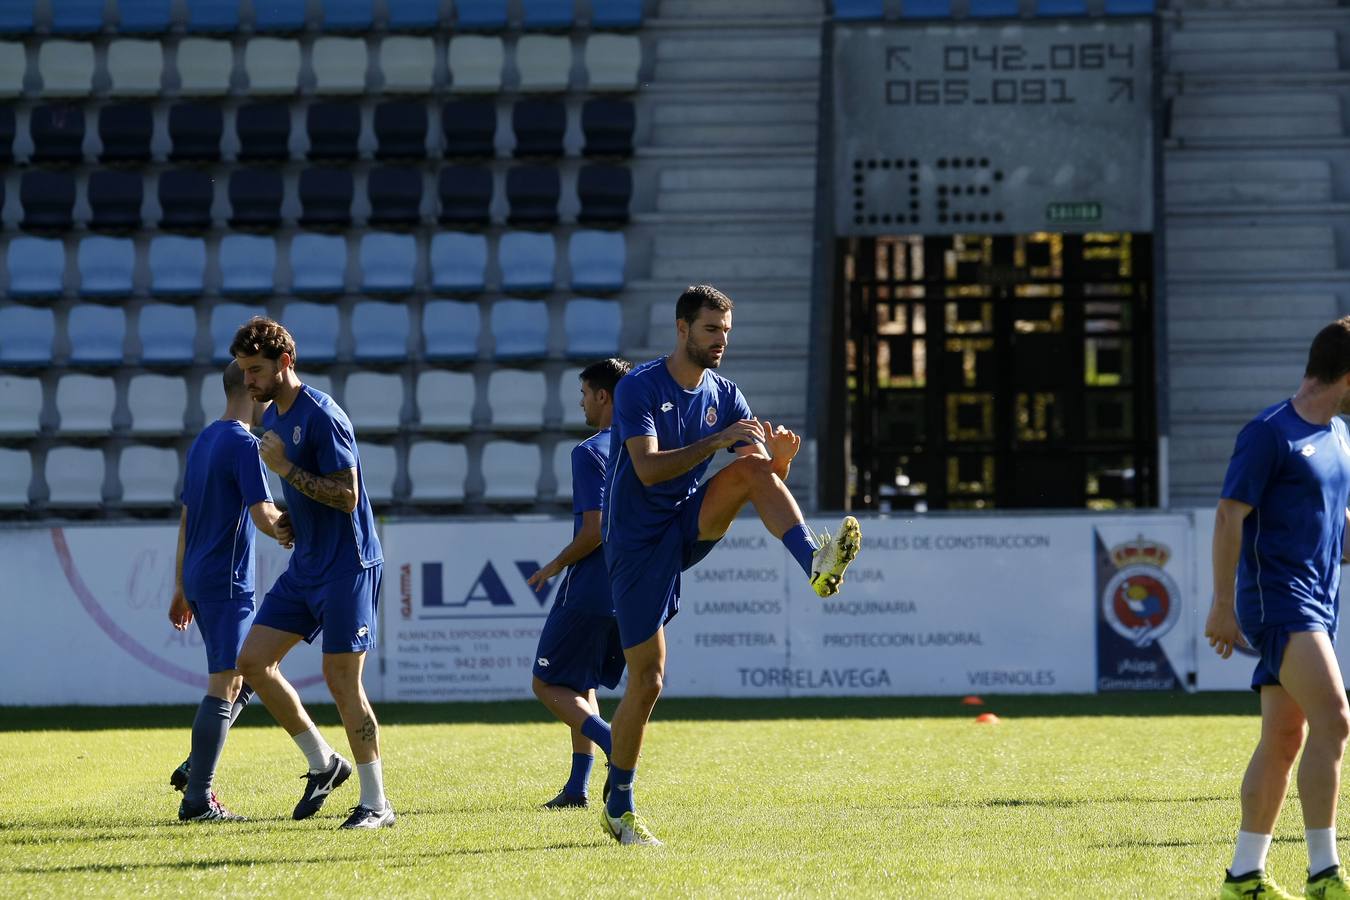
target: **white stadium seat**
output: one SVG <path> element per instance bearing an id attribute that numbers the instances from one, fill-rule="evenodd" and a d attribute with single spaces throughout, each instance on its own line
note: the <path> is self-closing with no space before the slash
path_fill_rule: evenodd
<path id="1" fill-rule="evenodd" d="M 114 379 L 109 377 L 75 374 L 66 374 L 59 379 L 56 392 L 56 403 L 59 419 L 59 430 L 64 435 L 106 435 L 111 431 L 113 414 L 116 403 L 116 387 Z"/>
<path id="2" fill-rule="evenodd" d="M 411 485 L 411 500 L 416 503 L 436 503 L 459 502 L 464 499 L 464 485 L 468 468 L 466 448 L 462 445 L 435 441 L 418 441 L 411 446 L 408 459 L 408 472 Z"/>
<path id="3" fill-rule="evenodd" d="M 52 448 L 47 455 L 45 469 L 45 478 L 50 494 L 49 501 L 50 505 L 90 506 L 102 504 L 105 473 L 104 455 L 103 450 L 66 446 Z"/>
<path id="4" fill-rule="evenodd" d="M 0 506 L 9 507 L 21 507 L 28 504 L 30 483 L 32 479 L 32 462 L 30 454 L 25 450 L 0 448 Z"/>
<path id="5" fill-rule="evenodd" d="M 537 495 L 541 464 L 540 448 L 534 444 L 511 441 L 491 441 L 484 445 L 481 458 L 484 483 L 484 498 L 489 502 L 532 502 Z"/>
<path id="6" fill-rule="evenodd" d="M 345 382 L 343 408 L 347 412 L 359 439 L 363 434 L 396 432 L 400 425 L 400 414 L 405 396 L 402 375 L 362 372 L 349 375 Z"/>
<path id="7" fill-rule="evenodd" d="M 154 435 L 167 436 L 181 434 L 184 430 L 184 416 L 188 395 L 187 385 L 183 378 L 151 374 L 141 374 L 131 378 L 128 387 L 128 405 L 131 416 L 131 430 L 138 435 Z"/>
<path id="8" fill-rule="evenodd" d="M 168 448 L 134 445 L 122 449 L 119 467 L 119 479 L 122 489 L 122 503 L 134 505 L 168 505 L 177 502 L 179 459 L 177 451 Z"/>
<path id="9" fill-rule="evenodd" d="M 490 373 L 488 384 L 488 398 L 491 411 L 491 424 L 493 429 L 540 429 L 544 422 L 544 406 L 547 396 L 544 373 L 540 372 L 503 369 Z"/>
<path id="10" fill-rule="evenodd" d="M 43 389 L 40 379 L 0 375 L 0 436 L 9 437 L 33 436 L 39 429 L 43 398 Z"/>
<path id="11" fill-rule="evenodd" d="M 391 502 L 394 496 L 394 485 L 397 473 L 397 450 L 393 445 L 361 442 L 359 448 L 362 480 L 369 499 L 375 503 Z"/>
<path id="12" fill-rule="evenodd" d="M 474 377 L 470 372 L 425 371 L 417 377 L 416 400 L 421 428 L 429 430 L 467 430 L 471 428 L 475 401 L 475 390 Z"/>

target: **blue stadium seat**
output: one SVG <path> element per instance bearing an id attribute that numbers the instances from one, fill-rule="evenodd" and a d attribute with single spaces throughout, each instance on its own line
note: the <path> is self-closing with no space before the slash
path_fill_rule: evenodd
<path id="1" fill-rule="evenodd" d="M 385 232 L 369 232 L 362 236 L 360 245 L 361 289 L 368 293 L 398 293 L 412 291 L 415 283 L 417 260 L 416 238 L 411 234 L 400 234 Z"/>
<path id="2" fill-rule="evenodd" d="M 455 0 L 454 6 L 456 14 L 455 25 L 457 31 L 500 31 L 505 29 L 508 23 L 507 0 Z"/>
<path id="3" fill-rule="evenodd" d="M 307 169 L 301 172 L 299 182 L 299 194 L 301 206 L 300 224 L 306 227 L 325 228 L 340 228 L 350 225 L 354 187 L 352 171 L 345 169 L 322 167 Z"/>
<path id="4" fill-rule="evenodd" d="M 358 155 L 358 142 L 361 126 L 361 113 L 358 104 L 341 102 L 325 102 L 311 105 L 308 110 L 306 127 L 310 145 L 307 155 L 310 159 L 356 159 Z"/>
<path id="5" fill-rule="evenodd" d="M 374 130 L 377 143 L 376 158 L 382 160 L 411 159 L 421 159 L 426 157 L 426 142 L 429 126 L 429 118 L 426 104 L 414 101 L 387 101 L 376 106 L 374 114 Z"/>
<path id="6" fill-rule="evenodd" d="M 276 228 L 281 223 L 281 207 L 283 196 L 283 175 L 278 169 L 262 169 L 242 168 L 231 171 L 228 189 L 231 212 L 228 223 L 232 228 L 245 229 L 251 228 L 268 229 Z"/>
<path id="7" fill-rule="evenodd" d="M 72 228 L 76 186 L 74 174 L 67 172 L 26 171 L 22 176 L 20 184 L 20 199 L 23 210 L 21 225 L 24 230 L 39 231 L 64 230 Z"/>
<path id="8" fill-rule="evenodd" d="M 53 34 L 89 34 L 101 31 L 104 24 L 103 10 L 104 4 L 103 0 L 61 0 L 52 4 L 52 13 L 51 30 Z"/>
<path id="9" fill-rule="evenodd" d="M 643 9 L 642 0 L 592 0 L 591 27 L 598 29 L 635 29 L 641 26 L 643 21 Z"/>
<path id="10" fill-rule="evenodd" d="M 883 18 L 884 12 L 884 0 L 833 0 L 834 13 L 835 19 L 848 20 L 879 20 Z"/>
<path id="11" fill-rule="evenodd" d="M 322 28 L 326 31 L 369 31 L 373 26 L 373 0 L 322 0 Z M 402 0 L 396 0 L 390 6 L 398 6 Z"/>
<path id="12" fill-rule="evenodd" d="M 75 365 L 105 366 L 122 364 L 126 329 L 125 314 L 121 308 L 82 304 L 70 309 L 67 325 L 67 332 L 70 343 L 70 364 Z"/>
<path id="13" fill-rule="evenodd" d="M 195 358 L 196 312 L 193 307 L 164 304 L 148 304 L 140 308 L 138 330 L 141 347 L 141 362 L 146 365 L 190 365 Z"/>
<path id="14" fill-rule="evenodd" d="M 515 104 L 512 115 L 512 126 L 516 141 L 514 155 L 518 157 L 561 157 L 564 151 L 564 138 L 567 122 L 566 108 L 561 101 L 553 99 L 524 99 Z"/>
<path id="15" fill-rule="evenodd" d="M 151 239 L 149 250 L 150 292 L 154 296 L 197 295 L 203 292 L 205 284 L 206 252 L 205 240 L 198 237 L 187 237 L 172 235 L 157 235 Z"/>
<path id="16" fill-rule="evenodd" d="M 625 284 L 626 244 L 623 233 L 604 231 L 577 231 L 572 235 L 569 245 L 569 263 L 571 271 L 571 286 L 574 291 L 583 292 L 609 293 L 621 290 Z"/>
<path id="17" fill-rule="evenodd" d="M 620 224 L 629 221 L 629 207 L 633 191 L 632 172 L 627 167 L 599 164 L 590 164 L 582 167 L 578 175 L 577 190 L 580 203 L 578 221 L 583 224 Z"/>
<path id="18" fill-rule="evenodd" d="M 1156 10 L 1155 0 L 1105 0 L 1105 12 L 1107 16 L 1116 15 L 1126 16 L 1141 15 L 1152 15 Z"/>
<path id="19" fill-rule="evenodd" d="M 563 30 L 570 29 L 574 22 L 574 0 L 522 0 L 523 10 L 523 18 L 522 25 L 525 30 Z"/>
<path id="20" fill-rule="evenodd" d="M 442 362 L 455 362 L 472 360 L 478 357 L 478 345 L 481 326 L 481 314 L 477 304 L 447 300 L 431 300 L 424 305 L 422 331 L 425 343 L 424 357 L 429 361 Z M 0 342 L 5 337 L 0 331 Z"/>
<path id="21" fill-rule="evenodd" d="M 440 23 L 440 0 L 399 0 L 395 3 L 388 4 L 388 28 L 392 31 L 408 31 L 429 30 L 437 28 Z"/>
<path id="22" fill-rule="evenodd" d="M 298 31 L 304 29 L 306 22 L 306 0 L 265 0 L 254 3 L 254 28 L 257 33 L 277 33 Z"/>
<path id="23" fill-rule="evenodd" d="M 430 255 L 432 290 L 457 294 L 481 292 L 484 288 L 488 252 L 487 239 L 484 235 L 455 232 L 442 232 L 434 235 L 431 242 Z"/>
<path id="24" fill-rule="evenodd" d="M 141 210 L 144 192 L 143 176 L 137 172 L 99 170 L 90 174 L 87 185 L 87 197 L 91 211 L 90 228 L 94 230 L 124 231 L 138 229 L 141 224 Z"/>
<path id="25" fill-rule="evenodd" d="M 633 155 L 633 138 L 636 122 L 636 116 L 634 104 L 626 100 L 598 97 L 587 100 L 582 109 L 581 124 L 585 141 L 582 153 L 588 157 L 606 157 L 611 156 L 628 157 Z"/>
<path id="26" fill-rule="evenodd" d="M 297 358 L 303 361 L 302 365 L 331 363 L 336 361 L 338 356 L 339 322 L 339 312 L 336 306 L 302 302 L 288 303 L 282 312 L 281 321 L 292 335 L 295 341 Z"/>
<path id="27" fill-rule="evenodd" d="M 508 298 L 494 302 L 491 308 L 491 328 L 494 340 L 494 358 L 500 361 L 511 360 L 542 359 L 547 356 L 549 325 L 547 304 L 542 301 L 533 301 Z"/>
<path id="28" fill-rule="evenodd" d="M 491 220 L 490 214 L 493 189 L 493 176 L 490 168 L 479 166 L 449 166 L 441 170 L 438 180 L 438 194 L 440 207 L 438 215 L 439 221 L 444 224 L 461 226 L 470 225 L 487 226 Z"/>
<path id="29" fill-rule="evenodd" d="M 10 305 L 0 307 L 0 366 L 13 368 L 51 365 L 55 331 L 54 313 L 51 309 Z"/>
<path id="30" fill-rule="evenodd" d="M 7 253 L 7 268 L 9 276 L 8 296 L 25 298 L 54 297 L 62 295 L 63 276 L 65 265 L 65 252 L 62 240 L 20 236 L 10 241 Z"/>
<path id="31" fill-rule="evenodd" d="M 901 18 L 950 18 L 952 14 L 951 9 L 951 0 L 902 0 L 901 13 Z"/>
<path id="32" fill-rule="evenodd" d="M 408 344 L 410 330 L 408 308 L 405 303 L 363 302 L 355 305 L 352 311 L 351 326 L 355 344 L 354 357 L 359 362 L 405 362 L 408 358 Z"/>
<path id="33" fill-rule="evenodd" d="M 566 355 L 571 358 L 583 359 L 605 358 L 617 356 L 619 351 L 622 318 L 620 302 L 586 298 L 576 298 L 567 302 L 564 312 L 564 330 L 566 341 Z"/>
<path id="34" fill-rule="evenodd" d="M 221 293 L 228 295 L 268 295 L 273 293 L 277 252 L 275 240 L 268 236 L 230 234 L 222 238 L 220 245 L 219 264 L 222 275 Z"/>
<path id="35" fill-rule="evenodd" d="M 224 125 L 222 109 L 218 106 L 193 103 L 176 104 L 169 109 L 168 126 L 172 147 L 169 158 L 174 161 L 218 161 L 221 156 L 220 148 Z"/>
<path id="36" fill-rule="evenodd" d="M 495 155 L 495 135 L 497 124 L 497 112 L 495 102 L 488 100 L 460 100 L 447 102 L 442 109 L 442 128 L 444 139 L 444 154 L 447 158 L 462 157 L 490 157 Z"/>
<path id="37" fill-rule="evenodd" d="M 408 167 L 376 167 L 370 171 L 367 181 L 368 198 L 370 206 L 369 223 L 375 225 L 414 225 L 420 223 L 423 179 L 421 170 Z"/>
<path id="38" fill-rule="evenodd" d="M 79 294 L 89 297 L 121 297 L 130 295 L 133 291 L 133 280 L 135 265 L 135 246 L 131 238 L 115 238 L 99 236 L 89 236 L 81 239 L 77 253 L 77 261 L 80 280 Z"/>
<path id="39" fill-rule="evenodd" d="M 238 30 L 240 21 L 239 16 L 240 0 L 187 0 L 188 18 L 186 28 L 189 33 L 232 33 Z"/>
<path id="40" fill-rule="evenodd" d="M 552 225 L 558 221 L 558 204 L 561 192 L 561 182 L 559 170 L 552 166 L 530 166 L 515 166 L 507 172 L 506 189 L 509 206 L 508 223 L 512 225 Z"/>
<path id="41" fill-rule="evenodd" d="M 106 106 L 99 110 L 98 129 L 102 150 L 99 157 L 102 162 L 142 163 L 151 160 L 151 142 L 153 134 L 153 109 L 149 104 L 133 103 Z"/>
<path id="42" fill-rule="evenodd" d="M 118 32 L 123 33 L 157 34 L 168 31 L 172 23 L 172 0 L 117 0 L 117 9 L 119 21 Z"/>
<path id="43" fill-rule="evenodd" d="M 289 144 L 291 124 L 291 113 L 286 103 L 256 103 L 242 106 L 237 110 L 235 126 L 240 145 L 238 157 L 241 161 L 279 161 L 288 159 L 290 155 Z"/>
<path id="44" fill-rule="evenodd" d="M 35 30 L 34 11 L 36 4 L 36 0 L 29 2 L 18 0 L 18 2 L 0 3 L 0 34 L 24 34 L 31 33 Z"/>
<path id="45" fill-rule="evenodd" d="M 498 247 L 498 259 L 501 272 L 501 289 L 507 292 L 536 292 L 553 290 L 556 251 L 552 234 L 527 232 L 509 232 L 502 235 Z"/>
<path id="46" fill-rule="evenodd" d="M 998 18 L 1015 17 L 1019 15 L 1019 0 L 970 0 L 969 11 L 969 16 L 973 18 Z"/>
<path id="47" fill-rule="evenodd" d="M 1036 0 L 1036 15 L 1042 17 L 1055 17 L 1084 16 L 1088 15 L 1087 0 Z"/>
<path id="48" fill-rule="evenodd" d="M 29 130 L 33 145 L 31 161 L 39 164 L 52 163 L 75 163 L 81 161 L 84 155 L 82 147 L 85 135 L 85 114 L 82 107 L 62 104 L 37 106 L 30 111 Z"/>
<path id="49" fill-rule="evenodd" d="M 212 344 L 212 362 L 218 364 L 229 362 L 232 358 L 228 348 L 239 328 L 253 317 L 268 314 L 264 308 L 227 303 L 212 307 L 210 321 L 210 332 Z"/>
<path id="50" fill-rule="evenodd" d="M 211 174 L 200 170 L 172 170 L 161 173 L 158 184 L 158 199 L 161 212 L 160 227 L 173 230 L 202 231 L 211 226 L 211 208 L 214 198 L 214 186 Z"/>
<path id="51" fill-rule="evenodd" d="M 347 248 L 345 239 L 339 235 L 300 233 L 293 238 L 290 250 L 290 260 L 292 271 L 292 289 L 294 293 L 328 294 L 342 293 L 345 287 L 345 272 L 347 261 Z"/>

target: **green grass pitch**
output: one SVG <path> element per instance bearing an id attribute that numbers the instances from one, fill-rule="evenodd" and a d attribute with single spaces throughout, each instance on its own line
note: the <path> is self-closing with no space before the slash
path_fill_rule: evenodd
<path id="1" fill-rule="evenodd" d="M 400 817 L 396 828 L 369 834 L 334 830 L 359 794 L 354 776 L 311 821 L 293 823 L 288 816 L 301 788 L 302 757 L 259 704 L 248 710 L 230 737 L 216 784 L 223 801 L 251 823 L 179 826 L 168 774 L 186 754 L 191 708 L 0 709 L 0 870 L 9 896 L 149 896 L 759 897 L 763 896 L 1016 897 L 1198 897 L 1216 895 L 1238 823 L 1237 789 L 1258 732 L 1257 699 L 1251 694 L 1167 695 L 985 698 L 1002 723 L 981 726 L 957 699 L 668 700 L 659 704 L 639 773 L 637 799 L 665 849 L 618 847 L 601 833 L 597 809 L 551 812 L 536 809 L 562 786 L 570 756 L 565 730 L 534 704 L 381 706 L 387 789 Z M 1306 860 L 1297 800 L 1282 815 L 1271 857 L 1272 872 L 1288 889 L 1301 890 Z M 346 748 L 333 710 L 314 710 L 330 743 Z M 597 764 L 591 790 L 597 799 L 604 767 Z"/>

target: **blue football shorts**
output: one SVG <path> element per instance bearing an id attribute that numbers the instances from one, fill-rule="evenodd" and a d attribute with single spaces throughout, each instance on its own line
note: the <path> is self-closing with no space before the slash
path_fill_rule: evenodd
<path id="1" fill-rule="evenodd" d="M 580 694 L 600 686 L 616 687 L 626 666 L 616 618 L 612 615 L 584 611 L 568 605 L 555 603 L 548 616 L 540 635 L 533 671 L 534 676 L 548 684 L 568 687 Z"/>
<path id="2" fill-rule="evenodd" d="M 1318 631 L 1327 632 L 1334 645 L 1335 633 L 1322 621 L 1306 621 L 1257 627 L 1250 630 L 1243 628 L 1243 633 L 1249 645 L 1258 655 L 1251 683 L 1252 689 L 1259 692 L 1263 686 L 1276 686 L 1280 685 L 1279 674 L 1291 634 Z"/>
<path id="3" fill-rule="evenodd" d="M 208 664 L 208 672 L 213 674 L 237 669 L 237 657 L 245 637 L 255 618 L 255 606 L 253 596 L 248 597 L 198 602 L 188 601 L 205 647 Z"/>
<path id="4" fill-rule="evenodd" d="M 294 578 L 289 569 L 281 575 L 265 597 L 256 617 L 255 624 L 299 635 L 308 643 L 312 643 L 319 633 L 323 633 L 322 652 L 327 653 L 345 653 L 368 651 L 376 646 L 377 610 L 383 564 L 376 565 L 317 584 L 303 585 Z"/>

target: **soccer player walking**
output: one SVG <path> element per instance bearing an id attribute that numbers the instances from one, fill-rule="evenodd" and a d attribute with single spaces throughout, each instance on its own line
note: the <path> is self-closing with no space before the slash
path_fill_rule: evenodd
<path id="1" fill-rule="evenodd" d="M 348 779 L 353 767 L 323 739 L 278 665 L 301 639 L 311 642 L 322 631 L 323 673 L 345 727 L 360 781 L 360 799 L 341 828 L 375 828 L 394 825 L 395 815 L 384 794 L 377 722 L 361 682 L 367 651 L 375 647 L 377 605 L 383 562 L 371 507 L 362 482 L 359 454 L 350 419 L 329 396 L 300 382 L 295 370 L 296 345 L 282 324 L 257 316 L 239 329 L 229 350 L 243 370 L 250 394 L 260 402 L 273 401 L 262 420 L 266 432 L 258 449 L 263 463 L 281 477 L 297 546 L 288 567 L 266 595 L 240 654 L 239 667 L 273 716 L 293 738 L 309 763 L 305 790 L 292 815 L 296 820 L 315 815 L 330 793 Z"/>
<path id="2" fill-rule="evenodd" d="M 171 774 L 170 783 L 184 793 L 177 816 L 184 821 L 242 820 L 219 803 L 212 788 L 216 767 L 230 728 L 254 693 L 243 681 L 237 666 L 238 654 L 254 616 L 255 528 L 289 546 L 291 535 L 289 524 L 273 503 L 258 453 L 258 442 L 248 430 L 259 421 L 262 407 L 247 394 L 242 370 L 232 361 L 223 376 L 226 405 L 223 416 L 205 427 L 189 449 L 184 473 L 173 592 L 168 618 L 177 630 L 186 630 L 195 619 L 207 653 L 208 685 L 192 726 L 190 756 Z"/>
<path id="3" fill-rule="evenodd" d="M 721 363 L 732 327 L 733 301 L 714 287 L 699 284 L 686 289 L 676 303 L 677 344 L 671 355 L 635 367 L 616 387 L 602 536 L 618 623 L 630 678 L 612 723 L 611 792 L 602 812 L 605 833 L 625 844 L 661 845 L 634 810 L 633 781 L 647 724 L 662 688 L 666 651 L 663 626 L 678 612 L 680 572 L 699 562 L 725 534 L 744 504 L 752 504 L 769 532 L 783 542 L 821 597 L 836 593 L 861 544 L 859 522 L 846 515 L 836 535 L 813 536 L 785 482 L 801 441 L 792 431 L 755 419 L 737 386 L 713 372 Z M 732 449 L 741 457 L 700 485 L 714 452 Z"/>
<path id="4" fill-rule="evenodd" d="M 1350 316 L 1323 327 L 1312 343 L 1303 380 L 1294 397 L 1265 409 L 1240 431 L 1224 483 L 1213 535 L 1214 598 L 1204 631 L 1211 645 L 1226 659 L 1239 643 L 1260 653 L 1251 684 L 1261 695 L 1261 737 L 1247 769 L 1241 788 L 1242 819 L 1233 860 L 1222 887 L 1221 898 L 1292 898 L 1265 871 L 1266 858 L 1297 754 L 1304 749 L 1297 776 L 1309 857 L 1306 897 L 1350 898 L 1339 868 L 1335 823 L 1342 757 L 1350 727 L 1350 708 L 1333 646 L 1338 614 L 1339 564 L 1346 552 L 1347 501 L 1350 497 L 1350 432 L 1338 415 L 1350 411 Z"/>
<path id="5" fill-rule="evenodd" d="M 572 541 L 527 581 L 536 588 L 567 569 L 540 636 L 532 678 L 533 692 L 553 715 L 572 729 L 572 766 L 569 779 L 556 797 L 543 805 L 550 809 L 588 806 L 588 782 L 597 745 L 607 756 L 611 754 L 611 728 L 601 717 L 595 691 L 598 686 L 616 687 L 624 671 L 624 659 L 601 542 L 601 516 L 615 387 L 631 366 L 622 359 L 606 359 L 589 366 L 580 373 L 581 404 L 587 424 L 600 430 L 574 447 L 571 454 L 574 533 Z"/>

